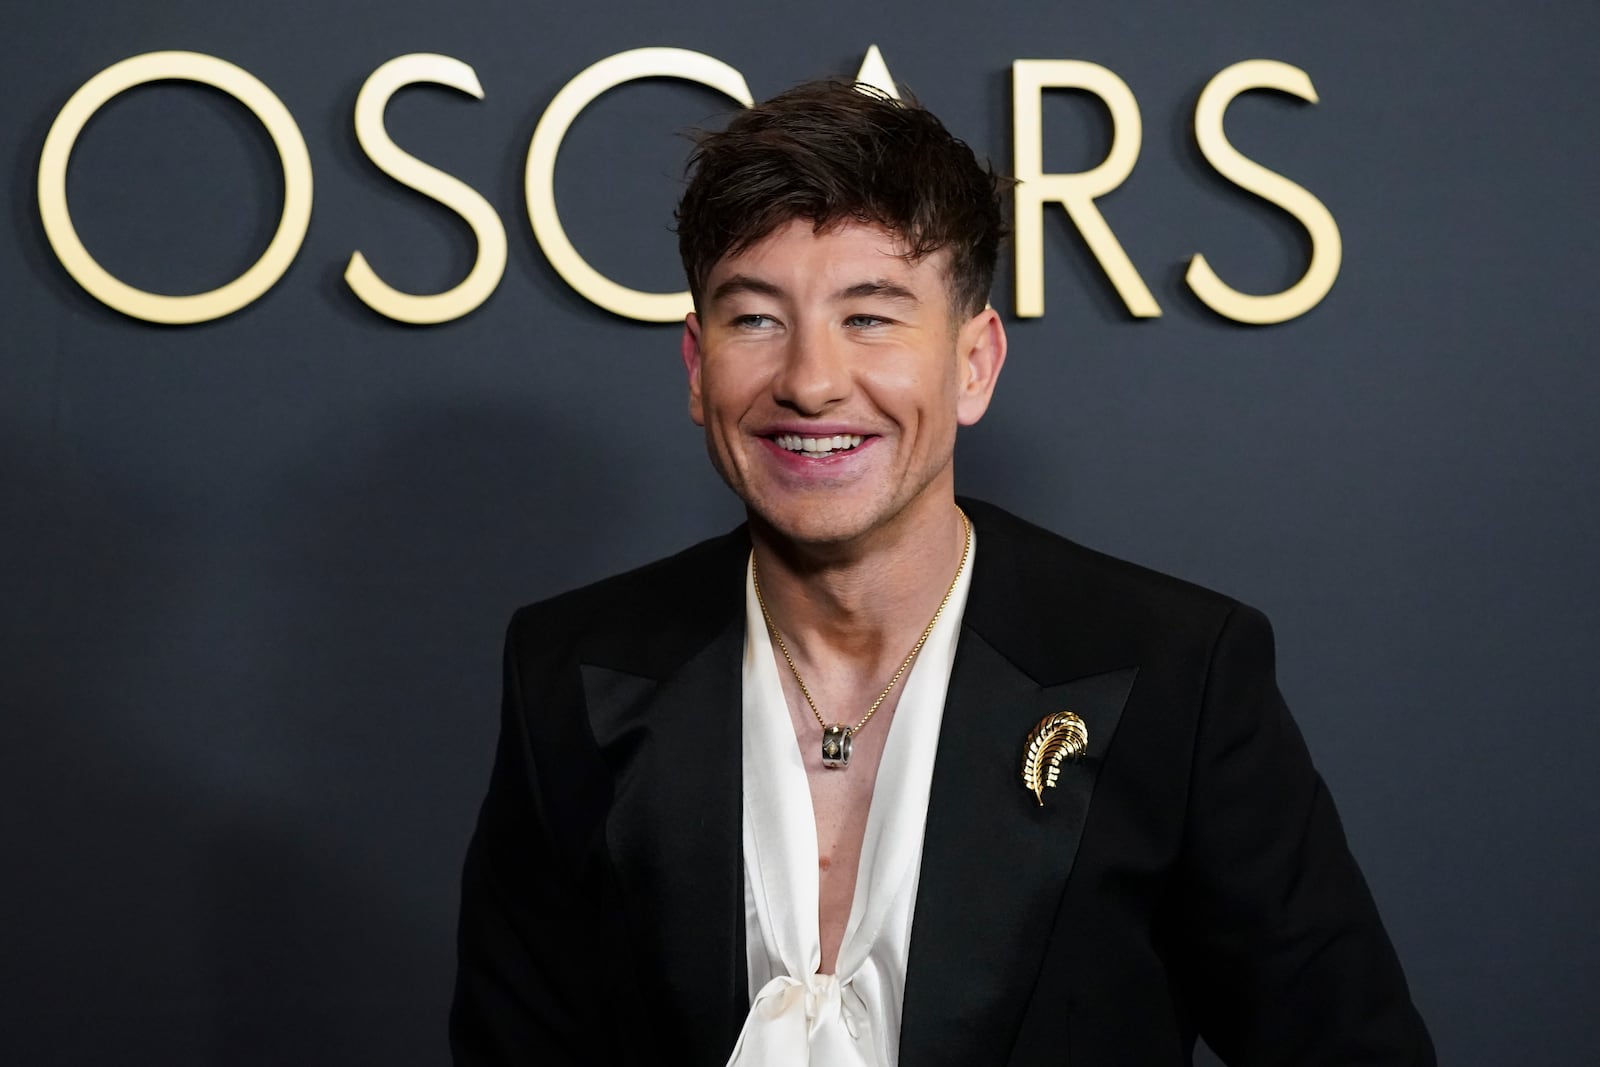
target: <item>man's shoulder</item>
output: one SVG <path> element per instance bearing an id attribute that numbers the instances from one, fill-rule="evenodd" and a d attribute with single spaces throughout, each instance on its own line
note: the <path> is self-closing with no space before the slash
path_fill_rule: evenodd
<path id="1" fill-rule="evenodd" d="M 1028 580 L 1062 592 L 1068 591 L 1120 600 L 1150 601 L 1168 607 L 1208 613 L 1226 612 L 1240 606 L 1234 598 L 1193 582 L 1093 549 L 986 502 L 962 498 L 961 503 L 971 516 L 981 536 L 987 533 L 990 545 L 997 539 L 1004 556 L 1001 566 L 1019 580 Z"/>
<path id="2" fill-rule="evenodd" d="M 747 530 L 742 526 L 728 533 L 693 545 L 669 556 L 519 608 L 512 618 L 509 637 L 512 647 L 559 651 L 587 662 L 603 662 L 621 655 L 641 659 L 638 673 L 650 673 L 650 662 L 672 663 L 712 638 L 743 609 L 743 565 L 750 551 Z"/>
<path id="3" fill-rule="evenodd" d="M 1092 549 L 985 502 L 961 499 L 979 534 L 979 553 L 968 619 L 995 644 L 1022 650 L 1034 645 L 1044 656 L 1068 641 L 1081 647 L 1086 656 L 1109 661 L 1124 657 L 1142 659 L 1158 648 L 1193 653 L 1208 647 L 1231 617 L 1242 615 L 1259 620 L 1259 613 L 1227 595 L 1175 576 Z"/>

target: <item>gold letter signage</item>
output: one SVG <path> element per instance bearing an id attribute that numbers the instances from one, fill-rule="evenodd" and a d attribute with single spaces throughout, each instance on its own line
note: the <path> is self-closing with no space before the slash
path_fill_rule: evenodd
<path id="1" fill-rule="evenodd" d="M 1185 278 L 1192 290 L 1208 307 L 1227 318 L 1250 324 L 1275 324 L 1305 314 L 1327 295 L 1339 272 L 1343 248 L 1337 224 L 1325 206 L 1307 190 L 1243 156 L 1229 143 L 1222 125 L 1227 105 L 1242 92 L 1259 88 L 1276 89 L 1316 104 L 1318 97 L 1306 72 L 1278 61 L 1256 60 L 1235 64 L 1218 73 L 1200 94 L 1195 113 L 1196 138 L 1202 154 L 1215 170 L 1237 185 L 1278 206 L 1295 217 L 1306 228 L 1311 240 L 1310 262 L 1303 277 L 1285 292 L 1264 296 L 1244 294 L 1223 283 L 1200 253 L 1192 256 Z"/>
<path id="2" fill-rule="evenodd" d="M 220 58 L 169 50 L 139 55 L 113 65 L 90 79 L 65 104 L 45 138 L 38 173 L 38 207 L 47 239 L 68 273 L 96 299 L 132 317 L 168 324 L 198 323 L 228 315 L 260 297 L 285 273 L 306 236 L 312 201 L 312 167 L 301 132 L 283 104 L 259 79 Z M 210 85 L 238 99 L 265 127 L 277 148 L 284 174 L 284 203 L 276 232 L 259 260 L 239 277 L 213 291 L 187 296 L 158 295 L 130 286 L 103 269 L 80 242 L 68 209 L 65 177 L 75 142 L 93 114 L 113 97 L 133 87 L 160 80 L 188 80 Z M 1162 309 L 1096 204 L 1131 175 L 1142 148 L 1142 122 L 1138 102 L 1126 82 L 1104 66 L 1081 60 L 1018 59 L 1013 64 L 1016 314 L 1025 319 L 1045 314 L 1043 215 L 1047 204 L 1060 203 L 1129 312 L 1135 318 L 1160 318 Z M 485 94 L 471 65 L 448 56 L 421 53 L 400 56 L 381 65 L 365 81 L 355 103 L 355 132 L 365 154 L 387 176 L 455 211 L 473 231 L 478 254 L 466 277 L 444 293 L 412 294 L 390 287 L 359 250 L 351 254 L 344 278 L 359 300 L 386 317 L 413 324 L 436 324 L 459 318 L 480 306 L 499 285 L 507 262 L 507 237 L 499 214 L 476 189 L 397 147 L 385 128 L 385 107 L 399 88 L 419 83 L 444 85 L 481 100 Z M 652 293 L 631 289 L 601 274 L 573 247 L 555 203 L 554 174 L 563 139 L 576 117 L 603 93 L 633 80 L 673 77 L 705 85 L 748 107 L 753 99 L 742 73 L 712 56 L 680 48 L 641 48 L 609 56 L 581 71 L 557 92 L 533 131 L 522 184 L 532 233 L 551 265 L 571 287 L 600 308 L 643 322 L 679 322 L 691 308 L 688 292 Z M 1339 229 L 1328 209 L 1310 192 L 1239 153 L 1225 136 L 1224 116 L 1231 101 L 1248 90 L 1273 89 L 1315 104 L 1317 95 L 1306 72 L 1276 60 L 1251 60 L 1228 66 L 1205 85 L 1194 111 L 1194 137 L 1204 159 L 1225 179 L 1291 214 L 1310 234 L 1310 258 L 1302 278 L 1280 294 L 1245 294 L 1222 281 L 1201 253 L 1191 257 L 1184 280 L 1201 302 L 1221 316 L 1247 324 L 1276 324 L 1304 314 L 1324 299 L 1338 276 L 1342 253 Z M 1042 94 L 1050 88 L 1092 93 L 1110 113 L 1112 143 L 1104 160 L 1081 173 L 1045 173 Z M 876 45 L 868 49 L 856 78 L 897 96 L 894 81 Z"/>
<path id="3" fill-rule="evenodd" d="M 618 284 L 592 268 L 574 248 L 560 221 L 554 198 L 554 169 L 562 140 L 576 116 L 604 92 L 632 80 L 651 77 L 676 77 L 705 84 L 750 107 L 754 101 L 741 73 L 708 55 L 677 48 L 644 48 L 613 55 L 582 71 L 559 91 L 537 125 L 531 141 L 525 172 L 525 190 L 532 231 L 551 264 L 573 288 L 597 305 L 617 314 L 647 322 L 680 322 L 693 309 L 688 291 L 665 294 L 644 293 Z"/>
<path id="4" fill-rule="evenodd" d="M 394 144 L 384 125 L 384 112 L 389 99 L 403 86 L 416 83 L 440 83 L 482 100 L 484 93 L 473 68 L 459 60 L 442 55 L 414 54 L 392 59 L 373 72 L 359 92 L 354 115 L 358 140 L 367 156 L 388 176 L 457 212 L 471 228 L 477 241 L 477 258 L 467 277 L 447 292 L 428 295 L 402 293 L 381 280 L 359 250 L 353 253 L 345 273 L 346 282 L 365 304 L 387 317 L 414 324 L 434 324 L 459 318 L 479 306 L 499 285 L 507 259 L 507 237 L 499 216 L 480 194 L 460 180 L 415 158 Z"/>
<path id="5" fill-rule="evenodd" d="M 1138 317 L 1160 317 L 1159 306 L 1093 201 L 1118 187 L 1132 172 L 1141 147 L 1142 129 L 1138 104 L 1125 82 L 1104 66 L 1077 60 L 1017 60 L 1013 66 L 1015 216 L 1016 310 L 1019 317 L 1038 317 L 1044 314 L 1042 205 L 1047 201 L 1060 201 L 1132 314 Z M 1073 88 L 1093 93 L 1109 108 L 1112 124 L 1112 142 L 1107 158 L 1087 173 L 1045 175 L 1042 163 L 1042 93 L 1045 88 Z"/>
<path id="6" fill-rule="evenodd" d="M 115 64 L 89 80 L 67 101 L 47 134 L 41 155 L 37 191 L 40 213 L 46 237 L 68 273 L 93 296 L 114 309 L 134 317 L 165 324 L 198 323 L 226 316 L 259 298 L 283 275 L 298 251 L 308 228 L 312 202 L 312 168 L 305 143 L 291 113 L 265 85 L 242 69 L 217 57 L 187 52 L 173 51 L 142 54 Z M 188 80 L 212 86 L 241 101 L 265 127 L 274 142 L 284 170 L 284 203 L 277 230 L 260 259 L 237 279 L 209 292 L 184 296 L 154 294 L 126 284 L 102 268 L 82 244 L 71 221 L 66 192 L 67 167 L 75 142 L 91 116 L 112 98 L 133 87 L 160 80 Z"/>

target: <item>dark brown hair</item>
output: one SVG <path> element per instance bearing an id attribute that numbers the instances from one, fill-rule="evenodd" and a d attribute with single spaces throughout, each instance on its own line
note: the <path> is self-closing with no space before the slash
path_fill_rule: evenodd
<path id="1" fill-rule="evenodd" d="M 806 219 L 820 232 L 851 220 L 878 224 L 901 238 L 905 256 L 914 262 L 942 249 L 949 252 L 949 279 L 953 309 L 958 316 L 975 315 L 987 302 L 1003 230 L 1001 194 L 1006 185 L 932 114 L 913 101 L 902 103 L 869 86 L 834 80 L 805 83 L 735 115 L 723 131 L 700 134 L 688 165 L 689 183 L 676 212 L 680 254 L 697 307 L 709 272 L 722 258 L 742 252 L 791 220 Z"/>

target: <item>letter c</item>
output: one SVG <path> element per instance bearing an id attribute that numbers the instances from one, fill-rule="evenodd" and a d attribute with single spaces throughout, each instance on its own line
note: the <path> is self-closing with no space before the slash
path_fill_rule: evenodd
<path id="1" fill-rule="evenodd" d="M 312 167 L 304 139 L 290 112 L 266 85 L 241 68 L 211 55 L 180 51 L 143 53 L 110 66 L 81 86 L 66 103 L 47 133 L 40 159 L 37 189 L 38 206 L 46 237 L 65 269 L 86 291 L 110 307 L 132 317 L 165 324 L 192 324 L 224 317 L 253 302 L 273 286 L 292 263 L 308 230 L 312 201 Z M 276 232 L 261 257 L 237 279 L 209 292 L 182 296 L 154 294 L 126 284 L 102 268 L 84 247 L 73 225 L 67 203 L 66 178 L 69 160 L 77 139 L 90 118 L 111 99 L 130 88 L 160 80 L 189 80 L 215 87 L 243 103 L 266 128 L 280 156 L 284 177 L 284 204 Z"/>
<path id="2" fill-rule="evenodd" d="M 673 322 L 682 320 L 693 308 L 688 291 L 664 294 L 645 293 L 620 285 L 596 271 L 580 255 L 562 228 L 554 198 L 554 168 L 563 138 L 577 115 L 603 93 L 626 82 L 649 77 L 675 77 L 708 85 L 748 107 L 754 103 L 744 77 L 736 69 L 704 53 L 674 48 L 642 48 L 611 55 L 580 72 L 559 91 L 539 121 L 531 140 L 525 174 L 525 192 L 532 231 L 549 261 L 568 284 L 592 302 L 620 316 L 648 322 Z"/>

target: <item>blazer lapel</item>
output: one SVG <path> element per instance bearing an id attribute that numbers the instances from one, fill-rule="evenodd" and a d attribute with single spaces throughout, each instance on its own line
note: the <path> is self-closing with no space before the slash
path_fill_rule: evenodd
<path id="1" fill-rule="evenodd" d="M 1005 522 L 982 509 L 977 516 L 980 548 L 948 694 L 931 789 L 903 1007 L 900 1058 L 904 1064 L 1004 1064 L 1035 985 L 1089 812 L 1098 772 L 1114 736 L 1137 670 L 1086 634 L 1076 641 L 1065 625 L 1041 639 L 1041 619 L 1063 617 L 1059 607 L 1037 613 Z M 1043 717 L 1064 709 L 1077 713 L 1086 723 L 1089 744 L 1083 758 L 1062 764 L 1057 788 L 1045 790 L 1042 807 L 1021 781 L 1027 735 Z M 1046 675 L 1041 647 L 1056 649 Z"/>
<path id="2" fill-rule="evenodd" d="M 748 1008 L 741 840 L 741 666 L 743 650 L 743 587 L 736 570 L 723 561 L 700 574 L 699 602 L 685 605 L 666 653 L 658 636 L 649 648 L 606 654 L 607 666 L 586 662 L 582 667 L 584 694 L 596 744 L 611 773 L 614 790 L 605 835 L 632 941 L 649 972 L 663 977 L 661 996 L 662 1040 L 674 1059 L 696 1063 L 722 1063 L 734 1045 Z M 680 659 L 689 634 L 696 644 Z M 749 544 L 730 554 L 742 560 Z"/>

